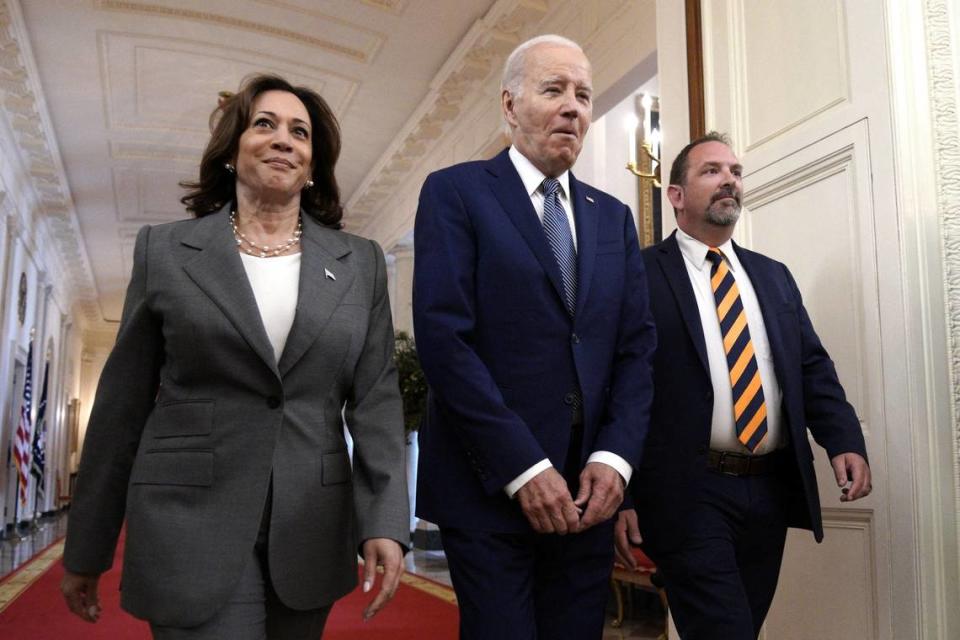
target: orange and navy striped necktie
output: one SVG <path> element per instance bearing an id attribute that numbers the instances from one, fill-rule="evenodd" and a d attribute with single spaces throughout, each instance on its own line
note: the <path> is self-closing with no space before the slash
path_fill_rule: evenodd
<path id="1" fill-rule="evenodd" d="M 710 247 L 706 256 L 712 264 L 711 281 L 730 377 L 737 436 L 739 441 L 751 451 L 755 451 L 767 434 L 767 410 L 759 371 L 747 322 L 747 317 L 741 299 L 738 287 L 724 255 L 719 249 Z"/>

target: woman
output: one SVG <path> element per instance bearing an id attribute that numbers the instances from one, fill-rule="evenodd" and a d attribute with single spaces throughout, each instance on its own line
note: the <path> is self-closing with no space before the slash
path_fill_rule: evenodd
<path id="1" fill-rule="evenodd" d="M 357 543 L 365 559 L 364 592 L 372 589 L 378 564 L 386 570 L 379 592 L 363 614 L 369 619 L 391 598 L 400 577 L 404 541 L 409 539 L 402 413 L 393 358 L 393 336 L 382 251 L 372 242 L 337 231 L 342 213 L 333 169 L 340 150 L 339 125 L 321 96 L 274 76 L 255 76 L 225 103 L 200 167 L 200 178 L 182 200 L 197 219 L 143 228 L 137 237 L 133 270 L 116 344 L 102 374 L 87 432 L 65 548 L 63 592 L 71 610 L 89 622 L 98 618 L 97 577 L 111 566 L 122 522 L 127 518 L 121 606 L 150 623 L 155 639 L 319 638 L 332 602 L 355 587 Z M 343 416 L 355 442 L 352 470 L 343 435 Z"/>

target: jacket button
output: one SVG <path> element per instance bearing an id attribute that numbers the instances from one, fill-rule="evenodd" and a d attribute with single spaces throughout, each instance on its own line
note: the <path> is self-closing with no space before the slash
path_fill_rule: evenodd
<path id="1" fill-rule="evenodd" d="M 581 341 L 580 337 L 575 333 L 571 335 L 571 339 L 574 344 L 579 344 Z"/>
<path id="2" fill-rule="evenodd" d="M 712 401 L 714 396 L 712 390 L 707 392 L 705 396 L 707 401 Z"/>
<path id="3" fill-rule="evenodd" d="M 707 450 L 707 446 L 702 445 L 697 448 L 697 454 L 701 455 L 706 454 Z"/>
<path id="4" fill-rule="evenodd" d="M 275 396 L 269 396 L 266 401 L 267 405 L 269 409 L 275 409 L 279 407 L 281 403 L 280 399 Z"/>
<path id="5" fill-rule="evenodd" d="M 575 403 L 576 397 L 574 393 L 571 392 L 564 395 L 564 403 L 568 405 L 571 405 Z"/>

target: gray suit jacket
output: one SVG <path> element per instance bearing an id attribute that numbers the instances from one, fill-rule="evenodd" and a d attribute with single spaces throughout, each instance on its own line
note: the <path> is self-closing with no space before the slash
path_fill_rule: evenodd
<path id="1" fill-rule="evenodd" d="M 383 254 L 374 242 L 324 228 L 304 214 L 299 298 L 294 322 L 279 363 L 273 353 L 224 211 L 201 218 L 143 228 L 137 237 L 133 269 L 117 341 L 102 373 L 84 444 L 76 493 L 71 507 L 64 562 L 68 570 L 94 575 L 110 568 L 124 516 L 127 529 L 121 604 L 131 613 L 161 625 L 194 626 L 211 617 L 232 593 L 256 539 L 272 475 L 273 486 L 269 536 L 269 572 L 280 599 L 291 608 L 304 609 L 327 605 L 355 587 L 357 544 L 375 536 L 409 541 L 409 517 L 405 473 L 402 411 L 393 359 L 393 335 Z M 352 470 L 342 432 L 344 414 L 355 444 Z"/>

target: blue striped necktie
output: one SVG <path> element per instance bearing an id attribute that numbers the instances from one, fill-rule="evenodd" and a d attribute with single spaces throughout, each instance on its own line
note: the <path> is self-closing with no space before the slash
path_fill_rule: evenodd
<path id="1" fill-rule="evenodd" d="M 711 280 L 732 387 L 737 439 L 751 451 L 755 451 L 767 435 L 767 410 L 759 372 L 745 312 L 738 287 L 724 255 L 719 249 L 710 247 L 705 257 L 712 263 Z"/>
<path id="2" fill-rule="evenodd" d="M 570 227 L 566 213 L 560 201 L 560 186 L 559 181 L 553 178 L 547 178 L 541 183 L 544 195 L 543 220 L 544 230 L 560 269 L 564 291 L 566 307 L 571 317 L 575 314 L 577 291 L 577 258 Z"/>

